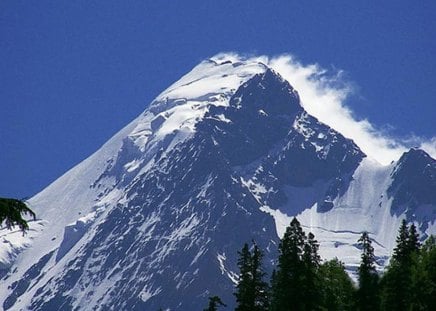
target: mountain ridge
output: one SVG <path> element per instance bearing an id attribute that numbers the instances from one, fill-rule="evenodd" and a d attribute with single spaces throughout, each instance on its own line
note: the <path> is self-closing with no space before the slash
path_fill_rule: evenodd
<path id="1" fill-rule="evenodd" d="M 242 60 L 232 56 L 221 56 L 209 61 L 204 61 L 158 96 L 148 109 L 107 142 L 101 149 L 30 200 L 40 220 L 32 224 L 26 245 L 18 241 L 20 252 L 4 266 L 14 266 L 14 272 L 6 272 L 4 279 L 8 287 L 0 290 L 4 307 L 25 308 L 48 310 L 60 305 L 74 309 L 92 306 L 100 310 L 116 307 L 129 310 L 165 307 L 177 310 L 201 309 L 210 294 L 219 294 L 231 305 L 231 290 L 236 277 L 236 253 L 243 244 L 253 238 L 266 250 L 266 269 L 271 271 L 279 237 L 292 216 L 298 216 L 304 227 L 313 232 L 321 243 L 321 255 L 325 258 L 340 257 L 351 273 L 355 270 L 361 251 L 354 246 L 361 231 L 368 230 L 374 239 L 380 269 L 387 264 L 400 220 L 405 217 L 418 222 L 423 233 L 436 233 L 435 216 L 425 212 L 435 208 L 432 199 L 424 209 L 424 217 L 413 218 L 405 212 L 392 213 L 392 203 L 397 194 L 388 193 L 389 186 L 399 191 L 392 178 L 399 161 L 387 166 L 380 165 L 365 155 L 354 142 L 307 114 L 301 106 L 298 94 L 289 83 L 257 59 Z M 435 167 L 431 165 L 428 176 L 434 176 Z"/>

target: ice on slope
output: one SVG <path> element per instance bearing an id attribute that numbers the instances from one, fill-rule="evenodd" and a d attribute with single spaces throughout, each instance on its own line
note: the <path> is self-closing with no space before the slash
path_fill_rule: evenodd
<path id="1" fill-rule="evenodd" d="M 208 109 L 208 105 L 223 106 L 228 105 L 228 101 L 238 87 L 254 75 L 265 71 L 266 67 L 256 59 L 237 60 L 230 55 L 220 55 L 208 60 L 204 61 L 158 96 L 148 109 L 105 143 L 98 151 L 66 173 L 29 201 L 30 206 L 36 213 L 39 221 L 31 222 L 29 234 L 23 238 L 19 237 L 16 232 L 2 230 L 3 238 L 7 243 L 1 248 L 0 265 L 9 266 L 16 260 L 17 271 L 8 278 L 8 284 L 12 284 L 40 258 L 58 248 L 64 243 L 68 249 L 73 246 L 85 234 L 85 230 L 74 238 L 72 245 L 67 245 L 71 235 L 64 231 L 74 230 L 81 226 L 83 217 L 94 216 L 85 222 L 88 229 L 104 213 L 94 214 L 96 209 L 115 205 L 123 200 L 123 193 L 117 189 L 117 181 L 112 177 L 104 176 L 112 164 L 116 162 L 120 151 L 128 139 L 132 141 L 144 159 L 149 160 L 163 147 L 162 141 L 170 141 L 164 146 L 167 151 L 194 134 L 196 123 L 200 121 Z M 149 167 L 136 158 L 122 166 L 126 173 L 139 174 Z M 55 263 L 53 258 L 46 267 L 46 279 L 56 274 Z M 0 297 L 6 297 L 8 293 L 8 286 L 1 286 Z M 136 171 L 142 165 L 142 171 Z M 23 306 L 27 303 L 23 298 Z"/>
<path id="2" fill-rule="evenodd" d="M 332 259 L 336 257 L 345 262 L 348 270 L 352 272 L 356 270 L 360 262 L 360 250 L 357 245 L 357 241 L 363 231 L 369 231 L 378 260 L 380 270 L 385 266 L 395 244 L 395 240 L 398 228 L 402 219 L 390 214 L 390 200 L 385 192 L 392 181 L 390 174 L 394 165 L 384 166 L 369 158 L 365 158 L 353 174 L 353 179 L 344 195 L 337 197 L 333 202 L 335 207 L 327 213 L 318 212 L 316 202 L 313 206 L 309 206 L 302 212 L 295 215 L 302 224 L 306 232 L 313 232 L 320 243 L 320 254 L 323 259 Z M 294 215 L 288 215 L 285 211 L 292 210 L 292 201 L 290 200 L 287 205 L 275 210 L 263 205 L 262 209 L 274 217 L 278 235 L 282 236 Z M 305 201 L 304 192 L 300 192 L 299 201 Z M 311 190 L 307 189 L 306 193 L 311 196 Z"/>
<path id="3" fill-rule="evenodd" d="M 266 66 L 254 59 L 242 62 L 234 62 L 224 57 L 216 57 L 201 63 L 190 72 L 168 88 L 157 97 L 156 101 L 161 101 L 167 99 L 175 99 L 184 98 L 188 100 L 196 100 L 213 99 L 213 95 L 223 95 L 233 94 L 236 89 L 244 82 L 254 75 L 266 70 Z"/>
<path id="4" fill-rule="evenodd" d="M 151 149 L 169 135 L 174 134 L 170 149 L 178 143 L 187 139 L 195 132 L 195 126 L 204 116 L 210 106 L 228 106 L 230 98 L 239 87 L 254 75 L 265 71 L 267 67 L 261 63 L 256 58 L 248 59 L 243 62 L 233 62 L 229 59 L 235 59 L 230 55 L 220 55 L 209 60 L 203 61 L 190 72 L 184 76 L 157 97 L 143 115 L 143 117 L 129 136 L 141 150 Z"/>
<path id="5" fill-rule="evenodd" d="M 147 110 L 111 139 L 97 152 L 67 173 L 30 201 L 31 206 L 42 220 L 31 224 L 31 233 L 28 240 L 15 239 L 17 243 L 5 252 L 4 257 L 33 244 L 18 257 L 16 273 L 11 274 L 0 289 L 0 297 L 7 297 L 11 292 L 9 286 L 22 278 L 26 270 L 46 254 L 51 256 L 43 268 L 37 281 L 30 278 L 29 288 L 13 308 L 27 307 L 41 284 L 48 284 L 50 279 L 62 274 L 67 262 L 72 261 L 80 249 L 90 241 L 95 227 L 105 219 L 106 212 L 127 203 L 125 193 L 129 191 L 129 183 L 156 166 L 153 161 L 156 156 L 177 149 L 177 145 L 193 136 L 197 125 L 211 106 L 228 106 L 230 98 L 238 87 L 256 74 L 266 71 L 261 59 L 253 58 L 244 60 L 234 55 L 220 55 L 201 63 L 190 72 L 159 95 Z M 273 215 L 280 236 L 289 222 L 293 204 L 299 202 L 308 205 L 296 215 L 307 230 L 314 232 L 321 245 L 321 257 L 328 259 L 336 256 L 347 263 L 348 269 L 355 269 L 360 257 L 360 251 L 355 245 L 361 231 L 369 229 L 381 266 L 392 248 L 400 219 L 389 213 L 391 203 L 382 191 L 389 185 L 392 166 L 382 166 L 366 158 L 356 171 L 346 192 L 333 200 L 334 208 L 324 213 L 319 212 L 316 204 L 310 206 L 308 202 L 313 202 L 318 189 L 284 186 L 285 194 L 289 196 L 287 205 L 274 210 L 268 206 L 262 206 L 262 210 Z M 100 287 L 77 290 L 71 294 L 78 300 L 74 303 L 78 306 L 111 304 L 109 290 L 122 280 L 122 270 L 129 267 L 119 267 L 118 262 L 107 278 L 101 281 Z M 157 247 L 154 265 L 159 266 L 161 257 L 181 246 L 176 242 L 189 236 L 202 221 L 194 214 L 172 229 L 173 234 L 159 236 L 166 241 L 165 247 Z M 328 153 L 328 144 L 323 148 L 324 133 L 315 137 L 302 117 L 294 126 L 308 140 L 315 143 L 315 151 Z M 244 175 L 242 180 L 234 179 L 235 183 L 243 182 L 259 202 L 262 195 L 271 190 Z M 144 221 L 140 229 L 148 234 L 144 240 L 153 238 L 155 225 L 163 220 L 158 213 L 153 212 Z M 228 267 L 224 250 L 217 250 L 215 263 L 223 274 L 230 278 L 235 276 Z M 163 289 L 146 285 L 142 290 L 140 296 L 143 301 L 151 300 Z M 91 281 L 98 262 L 102 257 L 91 258 L 83 276 L 86 281 Z M 208 179 L 199 195 L 206 201 L 208 184 L 212 181 Z M 222 123 L 234 122 L 223 114 L 215 116 Z M 193 259 L 193 263 L 201 257 L 208 247 L 204 246 Z M 6 240 L 14 239 L 13 233 L 7 232 Z M 145 282 L 152 284 L 152 275 L 147 275 Z M 52 256 L 60 247 L 62 256 Z M 108 245 L 99 245 L 95 251 L 103 250 Z M 158 184 L 153 186 L 165 190 L 163 185 Z M 122 235 L 114 237 L 118 240 L 124 239 Z"/>
<path id="6" fill-rule="evenodd" d="M 23 250 L 30 246 L 34 238 L 38 236 L 43 229 L 44 225 L 44 221 L 28 221 L 30 228 L 24 235 L 20 229 L 14 228 L 11 232 L 9 229 L 5 228 L 0 229 L 0 271 L 10 268 L 16 259 L 19 253 Z"/>

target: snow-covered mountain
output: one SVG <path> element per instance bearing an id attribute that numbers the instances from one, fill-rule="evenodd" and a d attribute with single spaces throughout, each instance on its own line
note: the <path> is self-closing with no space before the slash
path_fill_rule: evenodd
<path id="1" fill-rule="evenodd" d="M 368 230 L 373 239 L 380 269 L 386 264 L 393 248 L 398 227 L 403 218 L 415 222 L 424 236 L 436 232 L 436 161 L 420 149 L 412 149 L 395 162 L 384 166 L 367 157 L 355 143 L 308 114 L 301 105 L 297 91 L 278 74 L 255 58 L 244 59 L 229 55 L 222 55 L 204 61 L 158 96 L 143 113 L 112 138 L 99 150 L 29 201 L 39 219 L 30 223 L 31 229 L 27 236 L 1 229 L 0 264 L 0 302 L 5 310 L 156 310 L 161 307 L 173 310 L 201 310 L 210 295 L 218 295 L 230 306 L 234 305 L 233 286 L 237 279 L 237 252 L 243 244 L 254 239 L 265 251 L 265 267 L 271 272 L 280 236 L 293 216 L 297 216 L 307 230 L 314 232 L 321 245 L 321 254 L 326 260 L 338 256 L 351 272 L 358 265 L 360 253 L 356 243 L 361 231 Z"/>

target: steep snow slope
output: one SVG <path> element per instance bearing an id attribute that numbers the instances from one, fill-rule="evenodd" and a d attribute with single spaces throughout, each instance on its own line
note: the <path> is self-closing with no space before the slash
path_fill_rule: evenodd
<path id="1" fill-rule="evenodd" d="M 19 290 L 19 295 L 14 290 L 12 296 L 8 294 L 11 288 L 4 286 L 0 289 L 2 297 L 20 296 L 25 289 L 31 288 L 32 284 L 21 285 L 19 281 L 25 273 L 33 268 L 40 258 L 44 258 L 46 270 L 50 272 L 47 277 L 59 273 L 58 262 L 81 239 L 91 230 L 99 218 L 103 218 L 114 207 L 121 203 L 126 193 L 127 185 L 137 176 L 149 171 L 155 165 L 156 155 L 162 158 L 177 145 L 190 138 L 195 132 L 195 124 L 200 121 L 210 106 L 227 105 L 229 99 L 240 85 L 256 74 L 266 70 L 266 66 L 253 59 L 248 62 L 230 62 L 226 57 L 218 56 L 212 59 L 204 61 L 157 97 L 147 110 L 106 143 L 102 148 L 89 158 L 71 170 L 30 201 L 32 207 L 42 221 L 37 224 L 45 222 L 44 230 L 38 230 L 35 224 L 31 223 L 31 230 L 26 239 L 16 239 L 17 234 L 2 230 L 3 239 L 12 243 L 12 247 L 2 248 L 4 267 L 9 267 L 19 251 L 32 244 L 31 248 L 22 253 L 15 264 L 17 268 L 13 274 L 7 276 L 8 283 L 26 288 Z M 58 254 L 48 259 L 44 256 L 54 251 Z M 24 306 L 29 302 L 22 300 Z"/>
<path id="2" fill-rule="evenodd" d="M 324 258 L 340 257 L 353 272 L 361 256 L 355 244 L 362 230 L 368 230 L 373 238 L 381 269 L 385 265 L 392 249 L 398 225 L 403 217 L 416 222 L 423 233 L 435 233 L 435 161 L 422 151 L 412 150 L 395 163 L 383 166 L 366 157 L 354 143 L 306 113 L 300 104 L 298 94 L 286 81 L 256 58 L 244 59 L 231 55 L 219 55 L 200 64 L 158 96 L 146 111 L 117 134 L 92 156 L 68 172 L 30 201 L 40 220 L 31 223 L 32 232 L 24 239 L 4 230 L 0 234 L 7 247 L 1 247 L 0 258 L 4 266 L 0 300 L 5 309 L 21 310 L 86 309 L 154 310 L 161 307 L 173 310 L 199 310 L 205 305 L 208 296 L 218 294 L 231 307 L 235 301 L 231 290 L 237 277 L 236 254 L 244 242 L 254 239 L 266 251 L 265 264 L 268 271 L 272 269 L 279 237 L 292 216 L 297 215 L 307 229 L 315 233 L 321 244 L 321 253 Z M 418 182 L 420 187 L 409 186 Z"/>

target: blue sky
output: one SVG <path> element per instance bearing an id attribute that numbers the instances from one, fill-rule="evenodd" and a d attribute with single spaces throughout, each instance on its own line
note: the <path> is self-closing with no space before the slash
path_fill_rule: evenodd
<path id="1" fill-rule="evenodd" d="M 354 94 L 346 100 L 356 119 L 366 118 L 375 126 L 392 136 L 404 139 L 414 135 L 427 139 L 435 137 L 436 97 L 436 3 L 432 1 L 267 1 L 202 1 L 33 1 L 0 1 L 0 105 L 2 116 L 0 126 L 0 196 L 22 197 L 31 196 L 98 149 L 104 142 L 144 110 L 154 97 L 203 59 L 223 51 L 274 56 L 290 52 L 303 64 L 316 63 L 330 71 L 343 70 L 345 79 L 354 85 Z"/>

